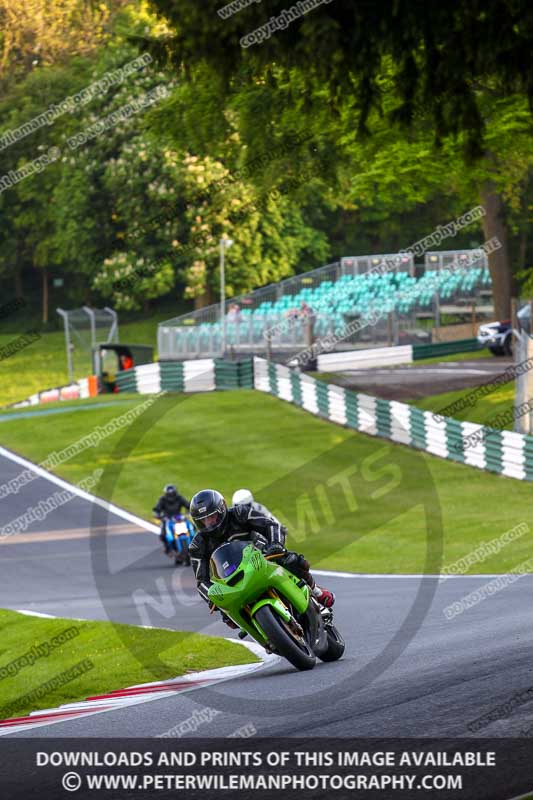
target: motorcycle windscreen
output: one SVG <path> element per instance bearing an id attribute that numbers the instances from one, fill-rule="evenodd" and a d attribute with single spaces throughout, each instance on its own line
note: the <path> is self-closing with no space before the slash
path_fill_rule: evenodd
<path id="1" fill-rule="evenodd" d="M 210 572 L 211 576 L 217 579 L 225 579 L 231 576 L 238 568 L 242 560 L 244 550 L 251 542 L 241 542 L 235 541 L 226 543 L 215 550 L 211 557 L 210 564 Z"/>

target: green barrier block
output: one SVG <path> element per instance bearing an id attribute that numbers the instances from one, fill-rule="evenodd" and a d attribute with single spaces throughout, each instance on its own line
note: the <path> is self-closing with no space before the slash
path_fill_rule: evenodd
<path id="1" fill-rule="evenodd" d="M 130 369 L 132 370 L 127 370 L 121 373 L 117 373 L 116 382 L 119 392 L 137 393 L 138 391 L 136 375 L 136 369 Z"/>
<path id="2" fill-rule="evenodd" d="M 381 398 L 376 398 L 376 424 L 378 437 L 379 436 L 390 438 L 391 430 L 391 415 L 390 402 Z"/>
<path id="3" fill-rule="evenodd" d="M 233 361 L 226 361 L 220 358 L 214 359 L 215 373 L 215 386 L 217 390 L 229 390 L 239 388 L 239 362 Z"/>
<path id="4" fill-rule="evenodd" d="M 491 468 L 494 467 L 494 470 L 501 473 L 503 466 L 503 440 L 501 432 L 492 430 L 486 437 L 484 441 L 485 447 L 485 456 L 487 464 L 491 463 Z"/>
<path id="5" fill-rule="evenodd" d="M 291 370 L 290 380 L 291 379 L 293 402 L 297 405 L 302 406 L 302 397 L 301 378 L 299 373 L 294 370 Z"/>
<path id="6" fill-rule="evenodd" d="M 525 458 L 524 467 L 526 476 L 526 480 L 533 481 L 533 452 L 526 450 L 525 454 Z"/>
<path id="7" fill-rule="evenodd" d="M 524 453 L 527 461 L 528 455 L 533 460 L 533 438 L 529 435 L 524 435 Z"/>
<path id="8" fill-rule="evenodd" d="M 457 420 L 450 418 L 446 418 L 445 426 L 447 446 L 450 458 L 459 462 L 464 463 L 464 445 L 462 427 L 461 423 Z"/>
<path id="9" fill-rule="evenodd" d="M 268 362 L 268 374 L 269 378 L 270 392 L 277 396 L 278 396 L 278 385 L 277 378 L 276 365 L 272 362 Z"/>
<path id="10" fill-rule="evenodd" d="M 424 414 L 421 410 L 413 406 L 410 406 L 410 421 L 411 435 L 413 446 L 424 450 L 427 449 L 427 439 Z"/>
<path id="11" fill-rule="evenodd" d="M 533 481 L 533 454 L 526 452 L 524 462 L 524 468 L 526 476 L 526 480 Z"/>
<path id="12" fill-rule="evenodd" d="M 356 392 L 346 390 L 345 395 L 346 411 L 347 425 L 357 430 L 359 427 L 358 402 L 358 396 Z"/>
<path id="13" fill-rule="evenodd" d="M 328 384 L 322 381 L 315 381 L 317 404 L 320 415 L 329 418 L 329 403 Z"/>
<path id="14" fill-rule="evenodd" d="M 254 363 L 252 357 L 238 362 L 238 378 L 239 386 L 243 388 L 253 388 L 254 382 Z"/>
<path id="15" fill-rule="evenodd" d="M 185 387 L 184 384 L 184 362 L 160 362 L 161 389 L 166 391 L 177 392 L 183 392 Z"/>
<path id="16" fill-rule="evenodd" d="M 423 359 L 456 354 L 466 352 L 473 352 L 482 349 L 479 344 L 476 338 L 471 338 L 455 341 L 413 346 L 413 360 L 419 360 Z"/>

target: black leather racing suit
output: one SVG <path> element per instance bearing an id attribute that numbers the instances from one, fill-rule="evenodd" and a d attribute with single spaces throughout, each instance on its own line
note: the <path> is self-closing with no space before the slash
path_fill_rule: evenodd
<path id="1" fill-rule="evenodd" d="M 218 537 L 209 535 L 201 531 L 195 535 L 189 547 L 191 562 L 197 582 L 197 587 L 201 596 L 208 602 L 208 590 L 211 584 L 209 569 L 209 562 L 212 554 L 221 544 L 235 539 L 252 541 L 261 546 L 265 546 L 269 544 L 278 544 L 285 547 L 286 530 L 281 524 L 264 506 L 255 502 L 251 504 L 234 506 L 228 510 L 228 517 L 225 535 Z M 303 556 L 288 551 L 281 563 L 290 571 L 307 581 L 312 588 L 315 582 L 309 572 L 309 565 Z"/>
<path id="2" fill-rule="evenodd" d="M 175 500 L 170 500 L 166 495 L 162 495 L 157 502 L 153 510 L 157 517 L 162 520 L 161 524 L 160 537 L 161 541 L 165 544 L 165 520 L 181 513 L 182 508 L 189 510 L 190 505 L 186 498 L 178 493 L 177 492 Z"/>

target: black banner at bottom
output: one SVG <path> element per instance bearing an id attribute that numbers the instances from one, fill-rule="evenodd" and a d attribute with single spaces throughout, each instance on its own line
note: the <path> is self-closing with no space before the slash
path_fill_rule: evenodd
<path id="1" fill-rule="evenodd" d="M 154 739 L 42 739 L 0 738 L 0 796 L 14 800 L 37 797 L 41 800 L 63 800 L 67 798 L 121 800 L 136 798 L 189 798 L 196 800 L 287 798 L 327 798 L 331 800 L 374 798 L 401 800 L 429 797 L 444 800 L 510 800 L 533 792 L 533 739 L 339 739 L 313 738 L 263 739 L 255 737 L 247 739 L 158 738 Z"/>

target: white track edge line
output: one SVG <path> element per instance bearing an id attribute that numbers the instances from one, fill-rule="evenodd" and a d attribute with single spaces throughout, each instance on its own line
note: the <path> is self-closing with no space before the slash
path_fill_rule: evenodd
<path id="1" fill-rule="evenodd" d="M 40 709 L 24 716 L 34 717 L 34 722 L 26 722 L 0 729 L 0 737 L 22 732 L 30 729 L 72 721 L 82 717 L 114 711 L 132 706 L 155 701 L 178 694 L 187 693 L 205 687 L 192 685 L 178 690 L 169 687 L 168 691 L 162 691 L 120 698 L 112 698 L 93 701 L 84 700 L 60 705 L 56 708 Z M 246 642 L 224 637 L 226 641 L 241 645 L 261 659 L 258 663 L 234 665 L 180 675 L 167 679 L 167 683 L 179 679 L 194 684 L 199 678 L 208 679 L 211 673 L 212 680 L 206 685 L 211 685 L 235 679 L 256 671 L 280 660 L 278 656 L 267 654 L 261 646 L 254 642 Z M 70 717 L 39 721 L 40 716 L 63 711 L 81 712 Z M 165 681 L 155 682 L 124 687 L 125 690 L 145 687 L 165 685 Z M 17 609 L 17 613 L 30 616 L 43 616 L 57 620 L 55 616 Z M 75 621 L 92 621 L 75 619 Z M 103 708 L 100 706 L 112 706 Z"/>
<path id="2" fill-rule="evenodd" d="M 87 500 L 130 522 L 138 525 L 148 532 L 159 535 L 159 527 L 105 500 L 85 491 L 28 460 L 1 446 L 0 447 L 0 455 L 32 470 L 41 477 L 72 492 L 83 499 Z M 338 572 L 334 571 L 313 569 L 313 573 L 320 576 L 338 578 L 385 579 L 399 579 L 440 578 L 440 575 L 417 573 L 407 574 Z M 499 577 L 505 573 L 496 574 L 456 575 L 446 576 L 447 579 L 468 578 L 492 578 Z"/>
<path id="3" fill-rule="evenodd" d="M 31 470 L 41 477 L 57 485 L 70 491 L 74 494 L 99 506 L 112 513 L 153 533 L 159 533 L 159 527 L 105 500 L 85 491 L 65 480 L 56 476 L 43 468 L 3 447 L 0 445 L 0 455 Z"/>

